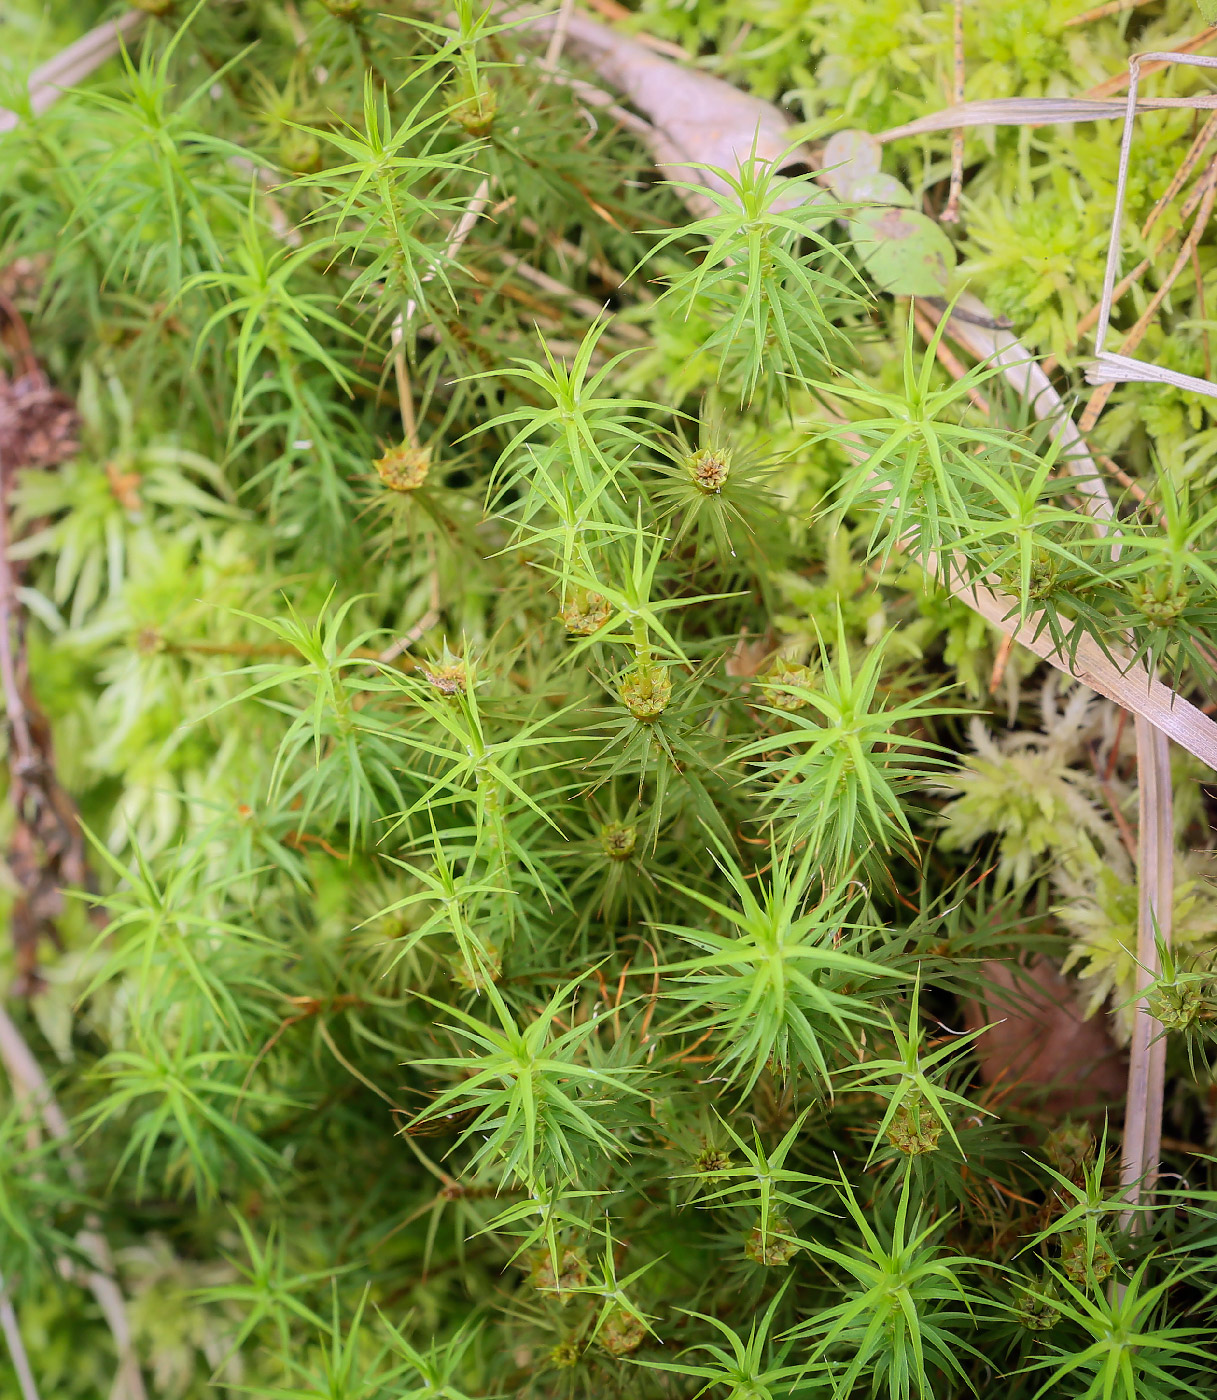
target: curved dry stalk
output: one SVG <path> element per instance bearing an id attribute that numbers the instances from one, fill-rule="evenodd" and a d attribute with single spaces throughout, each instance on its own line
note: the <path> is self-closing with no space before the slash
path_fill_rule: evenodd
<path id="1" fill-rule="evenodd" d="M 111 1332 L 119 1359 L 110 1400 L 148 1400 L 135 1351 L 125 1301 L 116 1281 L 113 1258 L 96 1216 L 87 1217 L 87 1228 L 77 1234 L 77 1242 L 94 1266 L 86 1273 L 83 1280 L 94 1297 Z M 0 1004 L 0 1056 L 19 1102 L 23 1098 L 40 1118 L 49 1137 L 54 1140 L 71 1182 L 80 1189 L 84 1187 L 84 1172 L 72 1146 L 68 1122 L 54 1096 L 39 1063 L 7 1011 Z"/>
<path id="2" fill-rule="evenodd" d="M 1174 56 L 1192 55 L 1217 38 L 1217 26 L 1210 25 L 1172 49 L 1154 57 L 1141 68 L 1142 77 L 1168 67 Z M 1128 70 L 1111 76 L 1087 91 L 1085 96 L 1089 98 L 1105 98 L 1114 93 L 1123 91 L 1130 84 L 1131 76 Z M 1179 105 L 1202 105 L 1195 99 L 1179 99 Z"/>
<path id="3" fill-rule="evenodd" d="M 1149 674 L 1142 665 L 1121 668 L 1089 637 L 1081 638 L 1073 665 L 1057 649 L 1045 629 L 1036 636 L 1037 614 L 1018 624 L 1017 602 L 1008 595 L 980 586 L 960 585 L 951 589 L 954 595 L 1049 664 L 1133 714 L 1140 721 L 1147 722 L 1217 771 L 1217 726 L 1202 711 Z"/>
<path id="4" fill-rule="evenodd" d="M 23 1400 L 40 1400 L 39 1393 L 20 1330 L 15 1310 L 2 1275 L 0 1275 L 0 1328 L 3 1332 Z"/>
<path id="5" fill-rule="evenodd" d="M 33 112 L 40 113 L 50 107 L 66 89 L 79 83 L 103 63 L 118 53 L 123 43 L 134 36 L 148 19 L 147 13 L 131 9 L 117 18 L 98 25 L 31 73 L 28 84 L 30 106 Z M 17 113 L 0 107 L 0 134 L 18 126 L 20 118 Z"/>

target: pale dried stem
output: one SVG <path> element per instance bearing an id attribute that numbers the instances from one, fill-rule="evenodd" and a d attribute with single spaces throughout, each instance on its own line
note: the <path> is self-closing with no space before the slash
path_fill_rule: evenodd
<path id="1" fill-rule="evenodd" d="M 1093 99 L 1104 99 L 1127 88 L 1131 79 L 1130 73 L 1126 71 L 1111 76 L 1087 91 L 1083 97 Z M 1217 37 L 1217 26 L 1210 26 L 1167 52 L 1174 54 L 1193 54 Z M 1141 78 L 1169 66 L 1168 60 L 1152 60 L 1144 63 L 1139 70 Z"/>
<path id="2" fill-rule="evenodd" d="M 1217 195 L 1217 184 L 1210 178 L 1200 200 L 1196 217 L 1170 271 L 1153 295 L 1142 313 L 1121 344 L 1119 354 L 1127 355 L 1139 345 L 1171 288 L 1191 262 L 1192 255 L 1206 229 Z M 1096 387 L 1078 424 L 1079 430 L 1083 435 L 1091 431 L 1115 387 L 1115 383 L 1105 383 Z"/>
<path id="3" fill-rule="evenodd" d="M 391 330 L 391 340 L 394 356 L 394 368 L 401 417 L 405 440 L 416 449 L 419 445 L 415 412 L 404 348 L 405 325 L 412 320 L 417 310 L 417 300 L 409 298 L 404 310 L 395 317 Z M 444 250 L 444 258 L 450 262 L 456 257 L 488 203 L 492 182 L 489 176 L 481 181 L 451 233 Z M 427 282 L 433 280 L 436 274 L 433 269 L 422 281 Z"/>
<path id="4" fill-rule="evenodd" d="M 629 37 L 656 52 L 684 63 L 688 63 L 689 55 L 680 45 L 659 38 L 636 28 L 638 15 L 616 0 L 586 0 L 587 6 L 614 24 L 624 23 L 629 25 Z"/>
<path id="5" fill-rule="evenodd" d="M 114 1265 L 107 1241 L 99 1232 L 99 1220 L 92 1213 L 86 1220 L 87 1228 L 77 1234 L 77 1242 L 95 1267 L 85 1273 L 84 1282 L 93 1295 L 113 1336 L 119 1363 L 111 1393 L 111 1400 L 146 1400 L 146 1393 L 133 1343 L 125 1302 L 114 1276 Z M 40 1119 L 49 1137 L 53 1140 L 72 1184 L 81 1190 L 85 1183 L 84 1171 L 73 1149 L 68 1121 L 56 1101 L 38 1061 L 5 1009 L 0 1005 L 0 1055 L 18 1100 L 27 1102 Z"/>
<path id="6" fill-rule="evenodd" d="M 1164 194 L 1148 217 L 1141 231 L 1142 237 L 1146 237 L 1153 227 L 1161 210 L 1175 197 L 1192 170 L 1203 148 L 1217 133 L 1217 112 L 1206 123 Z M 1118 303 L 1127 292 L 1153 265 L 1157 257 L 1180 233 L 1179 226 L 1171 226 L 1161 237 L 1150 255 L 1144 258 L 1117 283 L 1113 291 L 1113 304 Z M 1101 302 L 1093 305 L 1079 320 L 1074 334 L 1068 342 L 1067 348 L 1072 349 L 1098 322 L 1103 307 Z M 1189 217 L 1217 172 L 1217 168 L 1211 163 L 1197 186 L 1189 195 L 1180 212 L 1182 220 Z M 1057 356 L 1050 356 L 1042 363 L 1045 373 L 1051 373 L 1060 364 Z"/>
<path id="7" fill-rule="evenodd" d="M 542 291 L 565 302 L 571 310 L 590 319 L 595 320 L 605 315 L 606 309 L 605 305 L 583 295 L 528 263 L 516 254 L 507 249 L 497 249 L 496 254 L 503 263 Z M 647 335 L 641 328 L 619 320 L 614 327 L 614 333 L 624 340 L 641 345 L 649 342 Z"/>
<path id="8" fill-rule="evenodd" d="M 951 172 L 948 199 L 941 216 L 941 221 L 951 223 L 958 222 L 960 217 L 959 207 L 962 194 L 965 132 L 963 128 L 957 127 L 952 131 Z M 953 0 L 953 70 L 952 103 L 957 106 L 964 102 L 965 64 L 963 18 L 963 0 Z"/>
<path id="9" fill-rule="evenodd" d="M 116 19 L 102 23 L 65 48 L 30 74 L 28 88 L 30 108 L 36 114 L 46 110 L 56 102 L 64 90 L 78 84 L 119 51 L 122 44 L 136 35 L 148 18 L 142 11 L 130 10 Z M 17 127 L 19 119 L 16 113 L 0 107 L 0 133 Z"/>
<path id="10" fill-rule="evenodd" d="M 17 1317 L 2 1274 L 0 1274 L 0 1329 L 4 1334 L 20 1390 L 22 1400 L 40 1400 L 38 1389 L 24 1344 Z"/>
<path id="11" fill-rule="evenodd" d="M 1014 638 L 1010 633 L 1002 638 L 996 653 L 989 681 L 989 690 L 991 694 L 995 694 L 1003 682 L 1014 644 Z"/>
<path id="12" fill-rule="evenodd" d="M 1085 97 L 1102 99 L 1111 96 L 1113 92 L 1123 92 L 1132 79 L 1129 73 L 1114 73 L 1087 90 Z M 1194 53 L 1217 38 L 1217 25 L 1211 25 L 1181 43 L 1176 43 L 1175 48 L 1163 51 L 1169 53 Z M 1167 59 L 1154 59 L 1150 62 L 1141 64 L 1141 77 L 1146 77 L 1146 73 L 1155 73 L 1170 66 Z"/>
<path id="13" fill-rule="evenodd" d="M 1185 712 L 1175 708 L 1187 705 L 1193 727 L 1205 717 L 1141 669 L 1134 684 L 1146 686 L 1145 696 L 1158 702 L 1159 714 L 1153 718 L 1131 702 L 1140 693 L 1126 688 L 1132 672 L 1115 667 L 1089 637 L 1081 639 L 1072 667 L 1056 650 L 1045 632 L 1036 633 L 1037 618 L 1031 618 L 1020 628 L 1012 628 L 1006 600 L 987 589 L 973 588 L 962 593 L 953 586 L 953 591 L 1007 632 L 995 661 L 990 689 L 999 685 L 1014 642 L 1018 641 L 1062 670 L 1135 713 L 1141 809 L 1138 869 L 1139 920 L 1138 931 L 1139 991 L 1151 980 L 1158 968 L 1154 927 L 1169 941 L 1173 885 L 1173 843 L 1169 749 L 1163 721 L 1185 719 Z M 1142 999 L 1138 1004 L 1126 1095 L 1126 1117 L 1122 1179 L 1132 1205 L 1140 1204 L 1142 1193 L 1151 1191 L 1159 1157 L 1165 1078 L 1165 1044 Z M 1124 841 L 1130 840 L 1120 814 L 1115 811 Z M 1140 1212 L 1126 1212 L 1125 1226 L 1139 1218 Z M 1210 767 L 1217 753 L 1211 745 Z"/>
<path id="14" fill-rule="evenodd" d="M 626 278 L 616 269 L 597 256 L 589 254 L 579 247 L 559 235 L 551 234 L 544 235 L 534 220 L 526 216 L 520 219 L 520 227 L 536 239 L 545 236 L 550 244 L 561 256 L 587 267 L 589 271 L 607 286 L 617 292 L 626 288 Z M 628 289 L 633 296 L 639 300 L 650 301 L 654 299 L 652 294 L 643 288 L 630 285 Z"/>
<path id="15" fill-rule="evenodd" d="M 1202 345 L 1206 379 L 1212 379 L 1212 362 L 1209 330 L 1206 323 L 1205 298 L 1203 276 L 1198 247 L 1193 246 L 1191 259 L 1193 268 L 1197 318 L 1202 325 Z"/>
<path id="16" fill-rule="evenodd" d="M 1139 786 L 1137 990 L 1139 994 L 1130 1048 L 1129 1080 L 1121 1166 L 1121 1183 L 1130 1206 L 1136 1206 L 1153 1191 L 1159 1158 L 1165 1077 L 1166 1044 L 1162 1026 L 1149 1015 L 1143 992 L 1160 970 L 1156 934 L 1169 946 L 1172 925 L 1174 836 L 1169 748 L 1166 736 L 1139 716 L 1136 722 Z M 1131 1209 L 1120 1218 L 1125 1228 L 1136 1228 L 1145 1213 Z"/>
<path id="17" fill-rule="evenodd" d="M 552 71 L 556 67 L 564 47 L 570 23 L 570 19 L 573 8 L 573 0 L 562 0 L 542 62 L 542 68 Z"/>
<path id="18" fill-rule="evenodd" d="M 882 144 L 909 137 L 950 131 L 957 127 L 1006 126 L 1028 127 L 1119 119 L 1126 115 L 1128 105 L 1123 101 L 1068 97 L 1050 98 L 1016 98 L 979 100 L 948 107 L 877 134 L 872 138 Z M 1217 94 L 1180 98 L 1145 98 L 1138 101 L 1138 111 L 1177 110 L 1217 110 Z"/>

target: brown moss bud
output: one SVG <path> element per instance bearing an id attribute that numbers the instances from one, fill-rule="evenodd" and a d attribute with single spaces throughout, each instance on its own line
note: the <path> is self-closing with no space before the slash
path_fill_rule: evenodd
<path id="1" fill-rule="evenodd" d="M 888 1128 L 887 1137 L 890 1144 L 903 1154 L 910 1156 L 928 1153 L 937 1150 L 943 1127 L 938 1117 L 918 1096 L 911 1096 L 899 1105 Z"/>
<path id="2" fill-rule="evenodd" d="M 466 667 L 464 661 L 458 658 L 449 662 L 422 666 L 422 673 L 427 682 L 445 696 L 454 696 L 466 693 L 468 682 Z"/>
<path id="3" fill-rule="evenodd" d="M 553 1257 L 548 1249 L 539 1250 L 531 1256 L 530 1263 L 529 1280 L 539 1292 L 559 1295 L 568 1294 L 571 1289 L 582 1286 L 586 1282 L 588 1270 L 587 1263 L 580 1251 L 567 1245 L 560 1252 L 557 1272 L 555 1272 Z"/>
<path id="4" fill-rule="evenodd" d="M 1084 1167 L 1093 1157 L 1095 1144 L 1093 1135 L 1088 1125 L 1067 1120 L 1052 1130 L 1044 1140 L 1044 1150 L 1048 1160 L 1055 1169 L 1075 1180 L 1080 1180 Z"/>
<path id="5" fill-rule="evenodd" d="M 729 449 L 715 447 L 703 449 L 686 457 L 685 467 L 698 490 L 707 495 L 719 494 L 726 482 L 730 473 L 731 453 Z"/>
<path id="6" fill-rule="evenodd" d="M 760 1222 L 751 1232 L 745 1245 L 745 1254 L 753 1262 L 769 1267 L 786 1266 L 801 1247 L 793 1237 L 793 1231 L 788 1220 L 780 1216 L 773 1216 L 770 1221 L 768 1232 L 763 1231 Z"/>
<path id="7" fill-rule="evenodd" d="M 419 489 L 425 482 L 429 473 L 431 462 L 430 450 L 425 447 L 417 447 L 405 443 L 390 450 L 382 457 L 375 460 L 374 465 L 382 481 L 389 489 L 400 492 L 409 492 Z"/>
<path id="8" fill-rule="evenodd" d="M 1130 587 L 1130 596 L 1135 607 L 1148 622 L 1161 627 L 1170 627 L 1183 615 L 1190 602 L 1190 592 L 1186 585 L 1175 586 L 1168 575 L 1164 574 L 1157 578 L 1135 583 Z"/>
<path id="9" fill-rule="evenodd" d="M 618 1306 L 607 1317 L 600 1331 L 597 1339 L 602 1347 L 613 1356 L 619 1357 L 629 1355 L 639 1348 L 646 1336 L 646 1328 L 639 1319 L 625 1308 Z"/>
<path id="10" fill-rule="evenodd" d="M 471 958 L 461 953 L 449 960 L 449 966 L 454 980 L 466 990 L 479 993 L 484 992 L 487 986 L 500 980 L 502 973 L 502 956 L 497 944 L 484 939 Z"/>
<path id="11" fill-rule="evenodd" d="M 1101 1234 L 1096 1234 L 1093 1252 L 1089 1248 L 1085 1231 L 1079 1231 L 1064 1237 L 1061 1247 L 1061 1267 L 1068 1278 L 1079 1286 L 1084 1286 L 1092 1275 L 1095 1282 L 1101 1283 L 1111 1274 L 1115 1264 L 1115 1257 Z"/>
<path id="12" fill-rule="evenodd" d="M 659 717 L 665 710 L 670 700 L 672 687 L 668 667 L 653 663 L 639 662 L 624 673 L 619 680 L 619 697 L 631 714 L 640 721 L 649 722 Z"/>
<path id="13" fill-rule="evenodd" d="M 778 656 L 758 679 L 763 690 L 766 702 L 777 709 L 792 713 L 803 708 L 808 704 L 807 698 L 782 687 L 799 687 L 805 689 L 813 689 L 817 673 L 810 667 Z"/>
<path id="14" fill-rule="evenodd" d="M 559 1369 L 570 1369 L 577 1365 L 581 1354 L 578 1344 L 572 1340 L 566 1340 L 553 1347 L 548 1355 L 549 1363 Z"/>
<path id="15" fill-rule="evenodd" d="M 1205 998 L 1197 985 L 1173 983 L 1159 985 L 1147 994 L 1146 1007 L 1149 1015 L 1158 1020 L 1167 1031 L 1185 1031 L 1197 1022 L 1206 1010 Z"/>
<path id="16" fill-rule="evenodd" d="M 612 607 L 603 595 L 591 590 L 577 589 L 569 595 L 558 616 L 569 634 L 577 636 L 591 635 L 601 628 L 611 615 Z"/>
<path id="17" fill-rule="evenodd" d="M 289 129 L 282 134 L 279 143 L 279 159 L 284 168 L 295 173 L 311 173 L 320 169 L 322 162 L 322 149 L 320 141 L 311 132 Z"/>
<path id="18" fill-rule="evenodd" d="M 497 94 L 489 85 L 483 85 L 478 92 L 459 101 L 449 112 L 450 118 L 471 136 L 480 139 L 486 137 L 493 128 L 497 112 Z"/>
<path id="19" fill-rule="evenodd" d="M 694 1171 L 711 1181 L 718 1180 L 731 1167 L 731 1157 L 726 1151 L 706 1145 L 694 1160 Z"/>
<path id="20" fill-rule="evenodd" d="M 636 847 L 637 834 L 634 826 L 616 822 L 608 822 L 600 828 L 599 837 L 601 848 L 610 859 L 619 862 L 626 862 L 633 854 Z"/>
<path id="21" fill-rule="evenodd" d="M 1060 1313 L 1056 1306 L 1047 1298 L 1028 1291 L 1024 1291 L 1016 1295 L 1014 1302 L 1015 1315 L 1023 1327 L 1031 1331 L 1049 1330 L 1059 1321 Z"/>

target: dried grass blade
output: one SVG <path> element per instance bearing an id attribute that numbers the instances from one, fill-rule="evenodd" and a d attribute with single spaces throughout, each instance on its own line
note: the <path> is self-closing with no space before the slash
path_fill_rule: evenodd
<path id="1" fill-rule="evenodd" d="M 30 104 L 33 111 L 38 114 L 53 105 L 65 89 L 76 85 L 103 63 L 119 52 L 121 44 L 134 36 L 149 17 L 141 11 L 131 10 L 115 19 L 99 25 L 65 48 L 30 74 L 28 85 Z M 0 107 L 0 133 L 14 129 L 19 123 L 18 114 Z"/>
<path id="2" fill-rule="evenodd" d="M 95 1267 L 86 1274 L 85 1283 L 93 1295 L 113 1336 L 119 1362 L 111 1392 L 111 1400 L 148 1400 L 134 1345 L 125 1302 L 114 1276 L 114 1264 L 107 1240 L 98 1232 L 96 1216 L 89 1216 L 88 1227 L 77 1234 L 77 1243 Z M 40 1118 L 50 1139 L 55 1142 L 70 1180 L 78 1187 L 84 1186 L 84 1172 L 72 1145 L 68 1121 L 54 1096 L 39 1063 L 15 1024 L 0 1004 L 0 1058 L 12 1084 L 15 1100 L 28 1102 Z"/>
<path id="3" fill-rule="evenodd" d="M 884 143 L 905 137 L 979 126 L 1029 126 L 1114 119 L 1125 116 L 1126 104 L 1122 101 L 1107 101 L 1084 98 L 1010 98 L 978 101 L 949 107 L 879 134 L 876 139 Z M 1177 108 L 1217 110 L 1217 94 L 1187 98 L 1163 98 L 1138 100 L 1138 110 L 1168 110 Z"/>
<path id="4" fill-rule="evenodd" d="M 1131 74 L 1126 71 L 1111 76 L 1086 92 L 1084 97 L 1100 99 L 1125 90 L 1131 80 Z M 1174 48 L 1164 52 L 1173 55 L 1185 55 L 1195 53 L 1217 38 L 1217 26 L 1210 26 Z M 1156 57 L 1140 66 L 1141 77 L 1168 67 L 1172 59 L 1167 57 Z M 1148 102 L 1139 102 L 1138 107 L 1148 107 Z M 1176 105 L 1185 105 L 1177 100 Z"/>
<path id="5" fill-rule="evenodd" d="M 1039 615 L 1032 615 L 1020 626 L 1014 599 L 985 587 L 962 584 L 951 589 L 958 598 L 1044 660 L 1150 724 L 1217 772 L 1217 725 L 1190 702 L 1147 673 L 1142 665 L 1121 666 L 1107 656 L 1094 640 L 1083 636 L 1078 645 L 1073 665 L 1056 647 L 1046 629 L 1037 634 Z"/>
<path id="6" fill-rule="evenodd" d="M 39 1392 L 24 1344 L 15 1310 L 3 1276 L 0 1274 L 0 1329 L 3 1333 L 7 1344 L 13 1369 L 16 1374 L 22 1400 L 40 1400 Z"/>
<path id="7" fill-rule="evenodd" d="M 1164 734 L 1140 716 L 1136 724 L 1139 794 L 1137 989 L 1139 994 L 1132 1036 L 1120 1181 L 1133 1207 L 1152 1191 L 1159 1160 L 1165 1076 L 1166 1044 L 1161 1025 L 1148 1013 L 1143 991 L 1160 970 L 1156 936 L 1170 944 L 1173 898 L 1173 807 L 1168 743 Z M 1130 1210 L 1121 1218 L 1125 1228 L 1134 1228 L 1143 1218 L 1142 1213 Z"/>

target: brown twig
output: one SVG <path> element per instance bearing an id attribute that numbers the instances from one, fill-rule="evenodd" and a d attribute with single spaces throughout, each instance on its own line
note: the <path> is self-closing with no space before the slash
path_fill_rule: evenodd
<path id="1" fill-rule="evenodd" d="M 1076 27 L 1097 20 L 1128 11 L 1154 1 L 1152 0 L 1107 0 L 1109 1 L 1065 21 L 1062 28 Z"/>
<path id="2" fill-rule="evenodd" d="M 1193 268 L 1198 319 L 1204 326 L 1202 333 L 1202 345 L 1206 380 L 1212 378 L 1212 363 L 1209 331 L 1206 323 L 1205 302 L 1202 267 L 1200 263 L 1198 246 L 1193 246 L 1191 258 Z"/>
<path id="3" fill-rule="evenodd" d="M 1206 171 L 1206 183 L 1193 224 L 1168 274 L 1151 298 L 1144 310 L 1121 344 L 1119 353 L 1126 356 L 1139 345 L 1164 300 L 1183 271 L 1190 265 L 1193 252 L 1205 231 L 1217 197 L 1217 161 Z M 1092 430 L 1116 385 L 1112 383 L 1104 383 L 1096 387 L 1078 424 L 1079 431 L 1084 435 Z"/>
<path id="4" fill-rule="evenodd" d="M 688 62 L 689 56 L 685 49 L 675 43 L 660 39 L 635 27 L 638 16 L 616 0 L 586 0 L 587 7 L 613 23 L 628 23 L 630 27 L 630 37 L 654 51 L 683 62 Z"/>
<path id="5" fill-rule="evenodd" d="M 1111 76 L 1090 89 L 1082 96 L 1087 99 L 1103 99 L 1125 90 L 1130 82 L 1130 74 L 1127 70 Z M 1202 48 L 1217 36 L 1217 26 L 1210 26 L 1167 52 L 1175 54 L 1191 54 Z M 1164 60 L 1150 60 L 1141 65 L 1140 72 L 1142 77 L 1167 67 L 1168 63 Z"/>
<path id="6" fill-rule="evenodd" d="M 1217 112 L 1205 123 L 1164 193 L 1151 212 L 1141 230 L 1142 238 L 1148 237 L 1161 213 L 1176 196 L 1195 166 L 1203 149 L 1217 134 Z M 1167 246 L 1179 236 L 1180 228 L 1172 225 L 1161 237 L 1150 254 L 1144 258 L 1116 284 L 1113 293 L 1113 305 L 1119 302 L 1132 286 L 1140 280 Z M 1101 311 L 1101 303 L 1095 303 L 1078 321 L 1074 334 L 1066 344 L 1070 350 L 1097 324 Z M 1211 166 L 1184 205 L 1181 214 L 1184 220 L 1194 207 L 1198 196 L 1203 197 L 1204 182 L 1210 178 Z M 1058 358 L 1052 354 L 1043 363 L 1044 372 L 1050 374 L 1059 364 Z"/>
<path id="7" fill-rule="evenodd" d="M 73 403 L 49 384 L 34 355 L 23 320 L 13 304 L 0 294 L 0 323 L 19 374 L 11 381 L 0 372 L 0 691 L 4 701 L 10 800 L 16 817 L 6 856 L 17 887 L 10 927 L 16 954 L 18 992 L 29 993 L 37 987 L 37 955 L 44 938 L 59 943 L 55 920 L 62 908 L 62 891 L 65 887 L 88 888 L 90 879 L 76 807 L 56 777 L 53 742 L 49 725 L 31 690 L 25 641 L 25 614 L 18 597 L 18 566 L 9 556 L 13 542 L 9 498 L 15 472 L 22 468 L 52 467 L 75 453 L 77 420 Z"/>
<path id="8" fill-rule="evenodd" d="M 418 448 L 420 444 L 417 432 L 416 417 L 406 361 L 404 344 L 405 328 L 417 312 L 417 301 L 410 297 L 403 312 L 399 312 L 392 323 L 391 336 L 394 370 L 397 386 L 400 412 L 405 440 L 411 447 Z M 488 203 L 492 182 L 489 176 L 481 181 L 451 233 L 444 250 L 444 258 L 450 262 L 460 250 Z M 437 272 L 433 270 L 422 279 L 423 283 L 433 280 Z"/>
<path id="9" fill-rule="evenodd" d="M 962 192 L 965 132 L 963 128 L 957 127 L 952 131 L 951 170 L 948 200 L 941 216 L 941 222 L 958 223 L 960 216 L 959 208 Z M 953 0 L 953 69 L 952 104 L 958 106 L 964 102 L 965 64 L 963 21 L 963 0 Z"/>
<path id="10" fill-rule="evenodd" d="M 989 690 L 991 694 L 995 694 L 1004 679 L 1009 660 L 1014 644 L 1014 639 L 1012 633 L 1003 636 L 997 650 L 989 681 Z"/>
<path id="11" fill-rule="evenodd" d="M 1175 173 L 1147 217 L 1141 229 L 1141 238 L 1147 238 L 1160 216 L 1177 195 L 1195 168 L 1205 148 L 1217 133 L 1217 112 L 1213 112 L 1206 120 L 1197 134 Z"/>

